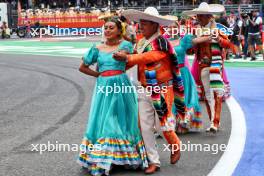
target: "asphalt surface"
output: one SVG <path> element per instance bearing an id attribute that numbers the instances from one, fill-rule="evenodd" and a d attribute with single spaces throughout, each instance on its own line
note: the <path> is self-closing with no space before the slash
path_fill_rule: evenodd
<path id="1" fill-rule="evenodd" d="M 91 97 L 94 86 L 95 79 L 82 74 L 78 70 L 81 59 L 61 57 L 41 56 L 19 55 L 19 53 L 12 54 L 0 54 L 0 175 L 11 176 L 55 176 L 59 175 L 68 176 L 80 176 L 87 175 L 76 162 L 78 154 L 75 147 L 80 144 L 86 125 L 89 109 Z M 161 171 L 153 175 L 160 176 L 200 176 L 207 175 L 217 162 L 223 153 L 219 150 L 217 154 L 213 154 L 215 147 L 209 151 L 188 151 L 182 152 L 182 159 L 175 165 L 169 165 L 169 152 L 165 151 L 163 145 L 166 142 L 162 139 L 158 139 L 159 148 L 161 160 Z M 181 135 L 179 136 L 184 144 L 212 144 L 227 144 L 229 138 L 231 127 L 230 112 L 224 103 L 222 115 L 221 130 L 216 134 L 205 133 L 205 129 L 200 133 L 196 133 Z M 69 144 L 74 151 L 46 151 L 41 154 L 34 149 L 33 145 L 44 144 L 48 144 L 48 142 L 55 144 Z M 119 168 L 114 170 L 111 175 L 115 176 L 126 175 L 144 175 L 143 171 L 132 171 Z M 203 110 L 204 128 L 207 127 L 209 121 L 203 104 Z"/>

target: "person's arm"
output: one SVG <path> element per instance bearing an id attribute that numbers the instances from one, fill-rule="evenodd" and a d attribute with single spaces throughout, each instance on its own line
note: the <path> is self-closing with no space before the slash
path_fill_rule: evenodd
<path id="1" fill-rule="evenodd" d="M 242 40 L 242 26 L 239 30 L 239 34 L 238 39 L 241 40 Z"/>
<path id="2" fill-rule="evenodd" d="M 260 17 L 258 17 L 256 21 L 257 26 L 258 25 L 262 24 L 262 18 Z"/>
<path id="3" fill-rule="evenodd" d="M 174 40 L 169 42 L 171 43 L 173 47 L 176 46 L 180 45 L 179 44 L 179 40 Z"/>
<path id="4" fill-rule="evenodd" d="M 241 37 L 242 33 L 243 21 L 241 19 L 238 23 L 239 30 L 238 39 L 241 40 L 242 38 Z"/>
<path id="5" fill-rule="evenodd" d="M 135 65 L 127 64 L 125 69 L 128 70 L 130 69 Z"/>
<path id="6" fill-rule="evenodd" d="M 237 49 L 236 49 L 234 44 L 229 41 L 229 40 L 224 38 L 220 36 L 218 38 L 219 45 L 223 48 L 230 48 L 235 55 L 237 53 Z"/>
<path id="7" fill-rule="evenodd" d="M 249 22 L 254 26 L 256 26 L 256 23 L 249 18 Z"/>
<path id="8" fill-rule="evenodd" d="M 123 36 L 124 40 L 131 42 L 132 42 L 132 40 L 129 36 L 125 35 Z"/>
<path id="9" fill-rule="evenodd" d="M 169 55 L 168 53 L 161 51 L 150 51 L 140 54 L 134 54 L 130 55 L 120 52 L 115 53 L 113 54 L 113 58 L 119 61 L 123 61 L 127 62 L 128 65 L 131 66 L 139 64 L 146 64 L 158 61 L 164 59 L 166 59 Z"/>
<path id="10" fill-rule="evenodd" d="M 87 75 L 91 76 L 96 77 L 100 76 L 100 73 L 91 69 L 89 66 L 90 65 L 86 65 L 82 62 L 79 68 L 79 71 Z"/>
<path id="11" fill-rule="evenodd" d="M 127 63 L 130 65 L 145 64 L 146 64 L 159 61 L 159 60 L 166 59 L 169 55 L 168 53 L 161 51 L 150 51 L 140 54 L 136 54 L 128 55 L 127 59 Z"/>
<path id="12" fill-rule="evenodd" d="M 79 71 L 87 75 L 94 76 L 92 77 L 97 77 L 101 74 L 99 72 L 95 71 L 90 68 L 90 65 L 92 65 L 97 62 L 98 52 L 99 52 L 95 45 L 94 44 L 90 50 L 86 52 L 82 58 L 82 62 L 79 68 Z"/>
<path id="13" fill-rule="evenodd" d="M 259 25 L 261 23 L 262 19 L 259 17 L 258 16 L 255 22 L 249 18 L 250 23 L 254 26 Z"/>

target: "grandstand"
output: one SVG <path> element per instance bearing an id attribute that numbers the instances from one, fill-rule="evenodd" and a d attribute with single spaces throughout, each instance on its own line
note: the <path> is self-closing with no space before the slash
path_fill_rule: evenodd
<path id="1" fill-rule="evenodd" d="M 81 22 L 85 22 L 96 21 L 96 16 L 101 15 L 99 14 L 93 15 L 95 14 L 91 12 L 101 13 L 109 10 L 113 12 L 120 8 L 127 9 L 131 9 L 144 10 L 148 6 L 153 6 L 157 8 L 162 15 L 169 14 L 177 16 L 181 16 L 181 12 L 185 10 L 189 10 L 195 8 L 203 0 L 147 0 L 143 1 L 137 0 L 59 0 L 0 0 L 0 2 L 6 2 L 10 4 L 10 14 L 9 12 L 11 18 L 10 27 L 14 28 L 18 25 L 24 24 L 24 21 L 29 19 L 23 18 L 23 13 L 24 12 L 28 13 L 24 17 L 27 16 L 27 18 L 32 18 L 31 23 L 32 25 L 36 21 L 40 21 L 46 23 L 51 23 L 53 19 L 53 21 L 57 23 L 60 22 L 73 22 L 76 20 Z M 253 9 L 257 9 L 263 17 L 263 6 L 259 0 L 209 0 L 209 3 L 223 3 L 226 9 L 226 13 L 229 14 L 231 11 L 237 14 L 242 10 L 245 9 L 249 11 Z M 234 4 L 236 3 L 248 3 L 246 4 Z"/>
<path id="2" fill-rule="evenodd" d="M 138 8 L 144 8 L 147 6 L 153 6 L 160 7 L 162 11 L 171 11 L 175 9 L 173 8 L 178 8 L 178 10 L 185 10 L 184 8 L 190 9 L 204 1 L 205 0 L 143 0 L 145 1 L 139 0 L 0 0 L 0 2 L 7 2 L 11 4 L 16 9 L 19 1 L 22 9 L 32 9 L 55 8 L 64 8 L 62 9 L 73 7 L 85 8 L 89 9 L 94 8 L 105 8 L 110 6 L 111 10 L 119 7 L 125 7 L 137 9 Z M 244 6 L 249 5 L 259 4 L 263 4 L 263 0 L 206 0 L 210 3 L 217 3 L 226 5 L 231 8 L 234 8 L 231 6 L 236 6 L 239 4 L 243 4 Z"/>

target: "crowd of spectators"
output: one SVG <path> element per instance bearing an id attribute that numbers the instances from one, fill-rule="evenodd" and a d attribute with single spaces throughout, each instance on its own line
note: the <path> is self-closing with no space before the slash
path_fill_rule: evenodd
<path id="1" fill-rule="evenodd" d="M 263 48 L 262 43 L 263 45 L 262 36 L 262 30 L 263 32 L 262 26 L 263 28 L 262 18 L 259 14 L 259 10 L 254 10 L 250 11 L 244 10 L 243 10 L 235 12 L 233 10 L 227 17 L 226 13 L 222 14 L 217 20 L 217 22 L 218 22 L 228 27 L 228 28 L 232 28 L 233 32 L 233 34 L 230 38 L 231 42 L 235 45 L 238 52 L 235 57 L 237 59 L 244 57 L 242 58 L 246 59 L 249 55 L 250 56 L 252 61 L 256 60 L 256 51 L 263 55 L 263 59 L 264 59 Z"/>

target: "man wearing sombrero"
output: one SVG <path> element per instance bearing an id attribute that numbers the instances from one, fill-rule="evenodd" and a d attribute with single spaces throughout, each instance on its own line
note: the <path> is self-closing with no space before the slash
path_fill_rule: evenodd
<path id="1" fill-rule="evenodd" d="M 204 42 L 196 45 L 195 52 L 195 56 L 198 61 L 199 65 L 199 71 L 198 75 L 202 85 L 202 91 L 205 96 L 205 101 L 208 114 L 209 118 L 211 122 L 210 127 L 205 131 L 210 132 L 217 132 L 220 126 L 220 118 L 222 106 L 222 99 L 224 94 L 223 69 L 223 65 L 222 48 L 233 48 L 232 45 L 217 28 L 213 16 L 215 14 L 219 14 L 225 11 L 224 6 L 217 4 L 208 4 L 204 2 L 199 5 L 199 7 L 193 10 L 183 12 L 183 15 L 196 16 L 200 26 L 199 27 L 196 32 L 196 36 L 211 36 L 212 40 L 209 42 Z"/>
<path id="2" fill-rule="evenodd" d="M 141 31 L 144 37 L 136 44 L 136 54 L 130 55 L 120 52 L 115 53 L 113 56 L 116 60 L 126 61 L 128 68 L 138 64 L 138 78 L 142 86 L 156 89 L 151 92 L 151 98 L 145 96 L 147 101 L 149 99 L 151 101 L 139 102 L 140 124 L 141 126 L 142 134 L 150 163 L 149 167 L 145 171 L 146 174 L 151 174 L 158 170 L 160 166 L 159 156 L 155 144 L 155 139 L 153 130 L 155 122 L 153 107 L 157 112 L 163 134 L 169 145 L 171 150 L 171 158 L 170 160 L 171 164 L 175 164 L 180 158 L 180 141 L 174 130 L 176 123 L 175 117 L 171 110 L 174 103 L 176 104 L 178 118 L 183 118 L 185 112 L 184 97 L 184 91 L 183 84 L 179 69 L 176 55 L 172 46 L 163 36 L 159 34 L 159 29 L 160 25 L 168 26 L 174 22 L 159 15 L 158 11 L 153 7 L 148 7 L 144 12 L 133 10 L 126 10 L 121 14 L 131 21 L 135 21 L 140 23 Z"/>

